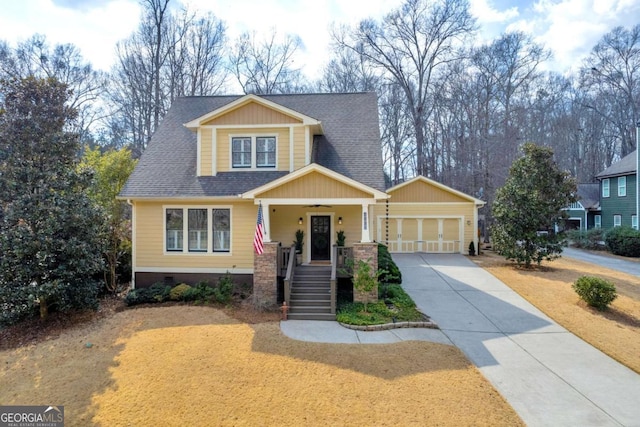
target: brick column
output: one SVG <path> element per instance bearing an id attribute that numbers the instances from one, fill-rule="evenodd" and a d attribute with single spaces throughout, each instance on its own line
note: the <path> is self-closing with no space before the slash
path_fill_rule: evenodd
<path id="1" fill-rule="evenodd" d="M 279 242 L 265 242 L 263 254 L 254 254 L 253 294 L 253 303 L 255 307 L 259 309 L 266 308 L 271 308 L 277 305 L 277 258 Z"/>
<path id="2" fill-rule="evenodd" d="M 353 253 L 354 263 L 358 264 L 358 260 L 368 261 L 372 266 L 371 270 L 374 275 L 378 268 L 378 247 L 377 243 L 354 243 L 353 248 Z M 368 302 L 371 303 L 378 301 L 378 287 L 376 285 L 369 295 Z M 365 294 L 361 293 L 354 288 L 354 302 L 364 302 Z"/>

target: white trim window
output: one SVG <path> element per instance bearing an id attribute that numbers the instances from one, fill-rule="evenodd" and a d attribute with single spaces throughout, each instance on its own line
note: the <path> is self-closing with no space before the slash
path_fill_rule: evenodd
<path id="1" fill-rule="evenodd" d="M 188 252 L 206 252 L 207 250 L 208 239 L 207 235 L 208 227 L 207 209 L 188 209 Z"/>
<path id="2" fill-rule="evenodd" d="M 231 168 L 236 169 L 242 168 L 249 169 L 276 168 L 277 158 L 277 137 L 273 135 L 243 135 L 239 136 L 231 136 Z"/>
<path id="3" fill-rule="evenodd" d="M 165 253 L 229 253 L 231 249 L 231 207 L 184 207 L 164 206 L 165 226 Z"/>
<path id="4" fill-rule="evenodd" d="M 232 137 L 232 168 L 251 168 L 252 164 L 252 142 L 250 137 Z"/>
<path id="5" fill-rule="evenodd" d="M 616 227 L 620 227 L 622 224 L 622 216 L 618 214 L 617 214 L 613 216 L 613 226 Z"/>
<path id="6" fill-rule="evenodd" d="M 607 178 L 602 180 L 602 196 L 603 198 L 607 198 L 610 197 L 610 182 L 609 178 Z"/>
<path id="7" fill-rule="evenodd" d="M 183 252 L 183 232 L 184 214 L 183 209 L 165 209 L 165 234 L 166 250 L 174 252 Z"/>
<path id="8" fill-rule="evenodd" d="M 637 215 L 633 214 L 631 218 L 632 228 L 638 230 L 638 219 Z"/>
<path id="9" fill-rule="evenodd" d="M 276 167 L 276 138 L 271 136 L 268 137 L 256 137 L 256 165 L 258 168 L 269 167 Z"/>
<path id="10" fill-rule="evenodd" d="M 620 177 L 618 177 L 618 196 L 621 197 L 625 197 L 626 195 L 626 177 L 624 176 Z"/>
<path id="11" fill-rule="evenodd" d="M 600 216 L 599 214 L 594 216 L 594 228 L 601 228 L 601 214 Z"/>
<path id="12" fill-rule="evenodd" d="M 213 217 L 212 225 L 213 239 L 213 252 L 229 252 L 230 250 L 231 237 L 230 218 L 230 209 L 213 209 L 212 213 Z"/>

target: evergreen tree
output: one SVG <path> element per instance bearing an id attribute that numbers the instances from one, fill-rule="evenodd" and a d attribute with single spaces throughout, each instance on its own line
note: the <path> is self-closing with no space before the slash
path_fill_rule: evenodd
<path id="1" fill-rule="evenodd" d="M 537 146 L 531 142 L 523 146 L 524 156 L 514 162 L 504 186 L 497 190 L 493 211 L 495 223 L 492 229 L 493 246 L 497 253 L 529 268 L 534 261 L 539 265 L 542 260 L 553 260 L 560 256 L 564 243 L 560 237 L 551 231 L 555 225 L 563 220 L 563 209 L 576 201 L 577 190 L 575 181 L 566 171 L 561 171 L 553 160 L 553 150 Z"/>
<path id="2" fill-rule="evenodd" d="M 93 277 L 102 267 L 100 235 L 104 216 L 94 206 L 85 193 L 92 176 L 76 171 L 76 154 L 79 148 L 78 135 L 67 132 L 76 116 L 76 111 L 66 105 L 70 92 L 65 85 L 53 79 L 28 78 L 0 82 L 0 255 L 0 305 L 2 309 L 2 323 L 14 322 L 39 307 L 41 317 L 45 319 L 52 304 L 62 311 L 72 308 L 97 307 L 98 283 Z"/>

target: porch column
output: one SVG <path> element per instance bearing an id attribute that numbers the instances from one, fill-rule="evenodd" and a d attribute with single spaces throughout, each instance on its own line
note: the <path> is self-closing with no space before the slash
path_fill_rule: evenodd
<path id="1" fill-rule="evenodd" d="M 359 260 L 362 260 L 371 264 L 371 273 L 376 274 L 378 267 L 378 247 L 377 243 L 354 243 L 353 248 L 353 255 L 354 265 L 358 264 Z M 376 286 L 368 295 L 360 292 L 354 288 L 353 292 L 354 298 L 354 302 L 364 302 L 365 298 L 369 303 L 378 301 L 378 287 L 376 282 Z"/>
<path id="2" fill-rule="evenodd" d="M 369 204 L 362 204 L 362 215 L 361 219 L 362 223 L 361 242 L 366 243 L 371 242 L 371 235 L 370 231 L 371 227 L 369 215 Z"/>
<path id="3" fill-rule="evenodd" d="M 270 231 L 270 207 L 268 203 L 263 203 L 263 216 L 264 234 L 263 239 L 264 243 L 271 242 Z"/>
<path id="4" fill-rule="evenodd" d="M 279 242 L 264 242 L 264 250 L 262 254 L 254 253 L 253 295 L 253 303 L 256 308 L 268 308 L 277 305 L 277 272 L 278 252 Z"/>

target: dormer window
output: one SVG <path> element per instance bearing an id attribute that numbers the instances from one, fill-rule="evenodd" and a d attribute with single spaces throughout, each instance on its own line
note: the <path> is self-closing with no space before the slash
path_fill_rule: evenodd
<path id="1" fill-rule="evenodd" d="M 232 168 L 246 168 L 250 169 L 269 168 L 276 168 L 276 151 L 277 141 L 275 136 L 233 136 L 231 139 L 231 146 Z"/>
<path id="2" fill-rule="evenodd" d="M 232 140 L 232 162 L 234 168 L 249 168 L 252 166 L 251 143 L 251 138 L 247 137 L 233 137 Z"/>

